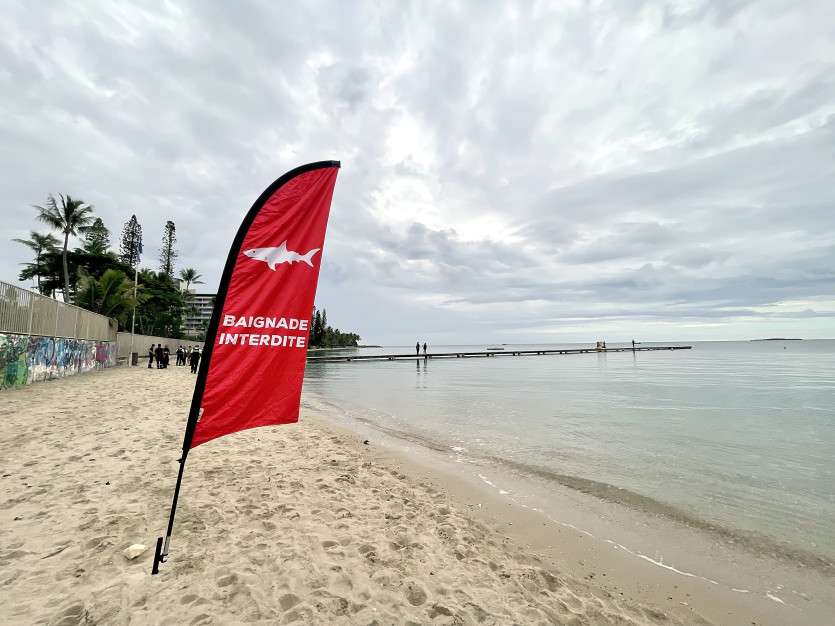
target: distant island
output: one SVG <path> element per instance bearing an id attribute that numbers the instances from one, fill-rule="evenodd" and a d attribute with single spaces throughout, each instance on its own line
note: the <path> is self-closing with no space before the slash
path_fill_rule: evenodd
<path id="1" fill-rule="evenodd" d="M 801 341 L 804 339 L 798 338 L 765 338 L 761 339 L 756 339 L 748 340 L 753 342 L 764 341 Z"/>

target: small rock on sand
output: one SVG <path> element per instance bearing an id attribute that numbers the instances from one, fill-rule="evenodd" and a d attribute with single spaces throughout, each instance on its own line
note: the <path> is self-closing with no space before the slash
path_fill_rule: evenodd
<path id="1" fill-rule="evenodd" d="M 123 551 L 123 555 L 129 560 L 133 560 L 147 550 L 147 546 L 140 544 L 132 544 L 127 548 Z"/>

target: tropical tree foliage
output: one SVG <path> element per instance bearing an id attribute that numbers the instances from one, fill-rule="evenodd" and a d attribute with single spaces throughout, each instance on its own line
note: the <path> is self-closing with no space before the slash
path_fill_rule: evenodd
<path id="1" fill-rule="evenodd" d="M 167 275 L 162 272 L 156 273 L 150 270 L 142 269 L 139 274 L 139 282 L 143 286 L 144 300 L 141 306 L 137 310 L 137 323 L 140 333 L 176 338 L 183 337 L 183 315 L 186 309 L 186 297 L 170 279 Z"/>
<path id="2" fill-rule="evenodd" d="M 174 264 L 178 255 L 176 251 L 176 229 L 173 221 L 168 220 L 165 225 L 160 256 L 160 271 L 172 281 L 174 280 Z"/>
<path id="3" fill-rule="evenodd" d="M 49 195 L 44 206 L 35 206 L 38 212 L 37 218 L 63 234 L 63 242 L 51 234 L 32 231 L 28 239 L 13 239 L 33 250 L 34 262 L 24 264 L 19 280 L 35 279 L 41 293 L 49 294 L 61 289 L 65 299 L 85 308 L 117 319 L 121 329 L 127 329 L 132 311 L 136 307 L 138 329 L 140 333 L 178 338 L 183 336 L 183 316 L 189 305 L 189 287 L 203 283 L 201 274 L 194 268 L 183 268 L 177 275 L 185 285 L 184 293 L 175 279 L 175 263 L 178 256 L 176 230 L 173 220 L 166 221 L 160 257 L 161 271 L 140 270 L 138 276 L 138 294 L 134 300 L 132 276 L 139 265 L 143 250 L 142 229 L 134 214 L 124 225 L 120 238 L 118 255 L 110 251 L 110 232 L 102 220 L 93 215 L 93 207 L 68 195 Z M 345 333 L 328 325 L 326 312 L 315 310 L 311 322 L 310 345 L 318 347 L 356 346 L 360 337 L 354 333 Z M 69 236 L 82 237 L 80 248 L 69 249 Z"/>
<path id="4" fill-rule="evenodd" d="M 126 326 L 129 316 L 133 309 L 135 303 L 133 297 L 133 284 L 122 271 L 115 269 L 107 269 L 98 280 L 80 267 L 78 287 L 76 294 L 76 304 L 91 311 L 117 319 L 122 327 Z"/>
<path id="5" fill-rule="evenodd" d="M 120 257 L 122 262 L 134 268 L 138 266 L 143 251 L 142 238 L 142 229 L 134 213 L 129 221 L 124 224 L 121 237 L 120 246 Z"/>
<path id="6" fill-rule="evenodd" d="M 108 255 L 110 246 L 110 231 L 105 226 L 101 218 L 96 217 L 92 225 L 88 227 L 84 235 L 84 239 L 83 250 L 89 254 L 96 255 Z"/>
<path id="7" fill-rule="evenodd" d="M 175 280 L 176 234 L 173 220 L 166 222 L 161 256 L 162 271 L 141 270 L 138 276 L 138 293 L 135 301 L 132 277 L 139 265 L 143 250 L 142 229 L 134 214 L 124 225 L 120 238 L 118 255 L 110 251 L 110 232 L 102 220 L 93 215 L 93 207 L 68 195 L 50 195 L 43 206 L 35 206 L 38 212 L 37 218 L 63 234 L 63 243 L 50 233 L 43 234 L 32 231 L 28 239 L 14 239 L 34 251 L 34 262 L 25 264 L 19 280 L 35 279 L 40 293 L 49 294 L 61 289 L 65 301 L 71 301 L 89 310 L 116 318 L 121 329 L 126 329 L 135 306 L 139 332 L 177 338 L 182 336 L 182 318 L 187 305 L 187 294 L 183 294 Z M 202 276 L 193 268 L 186 268 L 179 274 L 188 287 L 202 283 Z M 70 236 L 82 237 L 80 248 L 69 249 Z"/>
<path id="8" fill-rule="evenodd" d="M 203 284 L 202 277 L 194 268 L 185 268 L 180 271 L 179 277 L 181 281 L 185 282 L 185 287 L 184 291 L 188 292 L 189 289 L 192 284 Z"/>
<path id="9" fill-rule="evenodd" d="M 314 312 L 311 319 L 309 342 L 310 347 L 357 347 L 360 335 L 353 333 L 344 333 L 327 325 L 327 315 L 325 309 L 319 310 L 314 307 Z"/>
<path id="10" fill-rule="evenodd" d="M 16 238 L 11 241 L 23 244 L 31 249 L 34 253 L 35 257 L 33 262 L 24 264 L 24 268 L 20 273 L 19 280 L 24 281 L 36 278 L 37 288 L 40 293 L 50 293 L 42 288 L 41 280 L 41 276 L 46 273 L 44 258 L 46 254 L 54 253 L 58 251 L 59 240 L 55 236 L 50 233 L 44 234 L 31 230 L 29 239 L 24 239 Z"/>
<path id="11" fill-rule="evenodd" d="M 70 277 L 67 261 L 67 249 L 70 235 L 76 236 L 80 233 L 84 234 L 93 222 L 93 207 L 68 195 L 59 194 L 60 202 L 50 193 L 44 206 L 34 205 L 35 209 L 39 212 L 37 218 L 53 228 L 60 231 L 64 236 L 62 255 L 63 265 L 63 286 L 64 300 L 69 302 L 70 294 Z"/>
<path id="12" fill-rule="evenodd" d="M 71 277 L 71 289 L 76 284 L 83 270 L 97 279 L 101 277 L 107 269 L 117 269 L 130 277 L 134 276 L 132 268 L 111 255 L 98 255 L 89 253 L 80 248 L 67 252 L 67 264 L 69 273 Z M 43 258 L 43 273 L 41 279 L 42 293 L 48 293 L 61 288 L 63 281 L 63 258 L 60 249 L 46 254 Z"/>

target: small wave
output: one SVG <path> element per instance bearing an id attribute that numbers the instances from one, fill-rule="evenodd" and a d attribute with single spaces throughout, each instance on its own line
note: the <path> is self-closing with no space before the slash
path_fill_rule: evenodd
<path id="1" fill-rule="evenodd" d="M 830 576 L 835 575 L 835 564 L 825 556 L 790 546 L 753 531 L 743 531 L 723 526 L 715 522 L 701 518 L 679 508 L 625 488 L 586 478 L 564 474 L 549 468 L 495 456 L 481 454 L 466 461 L 487 462 L 493 465 L 506 467 L 522 474 L 554 482 L 564 487 L 610 502 L 652 515 L 659 515 L 692 528 L 712 534 L 733 547 L 742 547 L 755 554 L 764 554 L 779 558 L 791 564 L 809 567 Z M 353 419 L 400 440 L 413 443 L 433 451 L 448 455 L 451 447 L 423 434 L 384 425 L 366 416 L 352 415 Z M 479 474 L 479 478 L 494 487 L 485 477 Z M 337 405 L 323 402 L 333 408 Z"/>
<path id="2" fill-rule="evenodd" d="M 728 544 L 745 548 L 755 554 L 765 554 L 780 558 L 792 564 L 810 567 L 828 575 L 835 575 L 833 563 L 824 556 L 787 545 L 755 532 L 729 528 L 699 517 L 676 507 L 630 490 L 590 479 L 563 474 L 547 468 L 496 457 L 489 455 L 488 459 L 496 464 L 509 467 L 521 474 L 525 474 L 552 481 L 570 489 L 593 496 L 601 500 L 617 504 L 652 515 L 659 515 L 692 528 L 710 533 L 718 537 Z"/>
<path id="3" fill-rule="evenodd" d="M 478 476 L 483 482 L 492 487 L 495 487 L 495 484 L 481 474 L 478 474 Z"/>

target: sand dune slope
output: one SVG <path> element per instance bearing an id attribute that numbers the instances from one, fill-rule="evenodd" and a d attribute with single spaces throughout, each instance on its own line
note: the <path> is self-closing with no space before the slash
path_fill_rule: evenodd
<path id="1" fill-rule="evenodd" d="M 5 624 L 236 624 L 240 623 L 381 624 L 677 624 L 676 619 L 564 576 L 510 545 L 503 537 L 470 517 L 435 489 L 374 460 L 346 436 L 310 421 L 291 426 L 259 429 L 205 444 L 190 455 L 170 559 L 158 577 L 149 576 L 154 541 L 164 527 L 176 470 L 176 458 L 194 378 L 183 367 L 166 371 L 120 369 L 35 385 L 0 395 L 2 478 L 0 482 L 0 621 Z M 133 543 L 147 544 L 149 550 L 131 562 L 121 552 Z"/>

